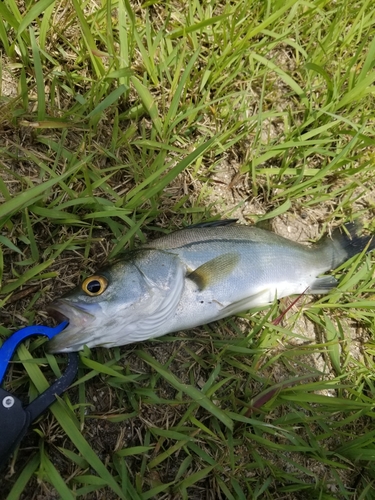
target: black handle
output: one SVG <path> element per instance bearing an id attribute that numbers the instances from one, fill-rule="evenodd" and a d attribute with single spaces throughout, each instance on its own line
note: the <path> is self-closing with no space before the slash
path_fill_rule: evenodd
<path id="1" fill-rule="evenodd" d="M 62 376 L 58 379 L 47 389 L 27 406 L 23 407 L 21 401 L 12 394 L 0 388 L 0 470 L 5 466 L 10 456 L 16 447 L 25 435 L 32 421 L 44 412 L 52 403 L 56 401 L 56 395 L 61 395 L 72 383 L 78 371 L 78 363 L 79 357 L 78 353 L 68 353 L 68 364 Z"/>

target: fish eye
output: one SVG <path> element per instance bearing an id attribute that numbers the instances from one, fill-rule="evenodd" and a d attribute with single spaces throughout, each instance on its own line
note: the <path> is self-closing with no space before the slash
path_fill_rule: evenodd
<path id="1" fill-rule="evenodd" d="M 92 296 L 98 296 L 102 294 L 106 289 L 108 285 L 108 281 L 104 276 L 95 275 L 87 278 L 83 281 L 82 285 L 82 289 L 87 295 Z"/>

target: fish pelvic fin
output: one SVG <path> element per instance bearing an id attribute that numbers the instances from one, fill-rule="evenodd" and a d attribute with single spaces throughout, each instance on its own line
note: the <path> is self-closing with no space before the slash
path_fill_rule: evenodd
<path id="1" fill-rule="evenodd" d="M 274 289 L 269 288 L 265 288 L 254 294 L 244 298 L 232 303 L 220 310 L 220 319 L 230 315 L 246 311 L 253 308 L 266 306 L 271 304 L 277 299 L 276 294 Z"/>
<path id="2" fill-rule="evenodd" d="M 220 255 L 202 265 L 187 275 L 187 278 L 195 282 L 201 291 L 209 286 L 226 278 L 233 270 L 237 265 L 240 259 L 239 255 L 235 253 L 225 253 L 227 254 Z"/>
<path id="3" fill-rule="evenodd" d="M 326 259 L 330 269 L 335 269 L 347 260 L 365 250 L 368 252 L 375 249 L 375 239 L 374 235 L 364 236 L 359 235 L 362 226 L 357 222 L 351 222 L 344 225 L 344 227 L 335 229 L 331 237 L 325 237 L 318 245 L 323 253 L 323 258 Z"/>

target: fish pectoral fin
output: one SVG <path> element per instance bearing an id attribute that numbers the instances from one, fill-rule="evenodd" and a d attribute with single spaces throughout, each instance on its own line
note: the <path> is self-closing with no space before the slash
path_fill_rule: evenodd
<path id="1" fill-rule="evenodd" d="M 237 253 L 225 253 L 227 254 L 220 255 L 202 265 L 187 275 L 187 278 L 195 282 L 201 291 L 209 286 L 220 281 L 228 276 L 238 264 L 240 257 Z"/>
<path id="2" fill-rule="evenodd" d="M 337 286 L 338 282 L 333 276 L 329 275 L 321 277 L 315 279 L 315 281 L 310 286 L 307 291 L 307 293 L 312 294 L 325 294 L 329 292 L 329 291 Z"/>

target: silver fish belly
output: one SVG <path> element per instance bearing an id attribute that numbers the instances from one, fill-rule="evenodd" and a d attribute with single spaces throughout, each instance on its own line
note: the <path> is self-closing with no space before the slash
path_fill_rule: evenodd
<path id="1" fill-rule="evenodd" d="M 235 224 L 229 225 L 224 221 L 215 225 L 187 228 L 162 237 L 126 255 L 111 266 L 86 279 L 80 287 L 50 306 L 52 313 L 68 318 L 70 325 L 50 342 L 50 352 L 67 352 L 82 349 L 84 345 L 110 347 L 158 337 L 165 334 L 202 325 L 251 308 L 265 305 L 285 296 L 304 293 L 323 294 L 336 286 L 338 282 L 331 276 L 319 276 L 366 248 L 373 250 L 372 238 L 357 236 L 355 224 L 348 224 L 346 228 L 349 234 L 336 230 L 331 238 L 326 237 L 315 245 L 308 247 L 288 240 L 271 232 L 254 227 Z"/>

